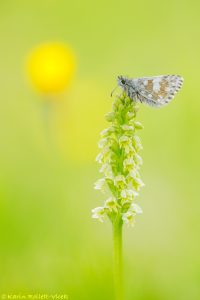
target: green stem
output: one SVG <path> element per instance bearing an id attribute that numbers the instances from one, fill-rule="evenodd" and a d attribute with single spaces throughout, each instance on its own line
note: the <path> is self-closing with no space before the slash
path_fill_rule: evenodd
<path id="1" fill-rule="evenodd" d="M 113 222 L 113 229 L 114 249 L 114 280 L 115 296 L 115 300 L 123 300 L 123 272 L 122 253 L 122 226 L 123 224 L 121 218 L 119 219 L 121 220 L 115 220 L 117 221 Z"/>

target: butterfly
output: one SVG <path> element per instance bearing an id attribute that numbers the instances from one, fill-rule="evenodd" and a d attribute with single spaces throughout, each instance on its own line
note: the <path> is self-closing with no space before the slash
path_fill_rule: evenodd
<path id="1" fill-rule="evenodd" d="M 160 76 L 149 77 L 135 78 L 129 78 L 122 76 L 118 76 L 118 84 L 129 98 L 135 101 L 158 107 L 168 104 L 174 97 L 175 95 L 180 89 L 183 83 L 183 78 L 178 75 L 162 75 Z"/>

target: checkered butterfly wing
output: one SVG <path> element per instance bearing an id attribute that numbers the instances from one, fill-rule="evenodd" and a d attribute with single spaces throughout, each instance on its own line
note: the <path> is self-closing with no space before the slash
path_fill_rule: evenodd
<path id="1" fill-rule="evenodd" d="M 138 97 L 139 101 L 144 102 L 150 105 L 159 106 L 165 105 L 166 104 L 170 102 L 174 97 L 181 87 L 183 83 L 183 79 L 181 76 L 177 75 L 164 75 L 162 76 L 150 77 L 134 79 L 132 80 L 138 81 L 134 83 L 137 87 Z"/>

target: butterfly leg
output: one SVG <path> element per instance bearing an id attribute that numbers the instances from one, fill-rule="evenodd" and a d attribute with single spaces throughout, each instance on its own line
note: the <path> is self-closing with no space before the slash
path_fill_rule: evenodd
<path id="1" fill-rule="evenodd" d="M 137 91 L 136 96 L 137 100 L 141 102 L 139 103 L 142 103 L 142 100 L 139 93 Z"/>

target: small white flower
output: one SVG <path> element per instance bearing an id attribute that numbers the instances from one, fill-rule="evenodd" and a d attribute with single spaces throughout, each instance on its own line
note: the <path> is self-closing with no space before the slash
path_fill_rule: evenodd
<path id="1" fill-rule="evenodd" d="M 125 153 L 129 155 L 130 157 L 130 155 L 134 155 L 136 151 L 135 152 L 135 148 L 131 145 L 133 144 L 129 144 L 125 146 Z"/>
<path id="2" fill-rule="evenodd" d="M 106 138 L 104 138 L 100 140 L 98 144 L 98 147 L 101 148 L 105 147 L 108 142 L 108 139 Z"/>
<path id="3" fill-rule="evenodd" d="M 124 187 L 126 183 L 125 177 L 123 175 L 119 175 L 114 178 L 114 182 L 115 186 L 120 188 L 124 188 Z"/>
<path id="4" fill-rule="evenodd" d="M 101 152 L 97 155 L 96 160 L 99 164 L 101 164 L 108 163 L 110 160 L 111 153 L 109 147 L 110 146 L 107 146 L 103 148 Z"/>
<path id="5" fill-rule="evenodd" d="M 121 198 L 122 196 L 123 200 L 127 200 L 131 201 L 135 198 L 134 197 L 138 196 L 138 193 L 132 189 L 125 189 L 121 191 Z"/>
<path id="6" fill-rule="evenodd" d="M 135 128 L 138 129 L 143 129 L 144 128 L 142 124 L 140 122 L 136 121 L 134 121 Z"/>
<path id="7" fill-rule="evenodd" d="M 138 172 L 137 174 L 136 170 L 133 169 L 129 172 L 129 176 L 134 179 L 138 178 L 137 177 Z"/>
<path id="8" fill-rule="evenodd" d="M 115 197 L 110 197 L 106 200 L 105 205 L 105 207 L 109 209 L 110 211 L 114 211 L 116 212 L 118 211 L 117 207 L 118 209 L 118 204 Z"/>
<path id="9" fill-rule="evenodd" d="M 126 146 L 131 144 L 131 140 L 130 137 L 129 137 L 125 135 L 121 136 L 119 139 L 119 143 L 120 147 Z"/>
<path id="10" fill-rule="evenodd" d="M 103 207 L 97 207 L 93 209 L 92 210 L 92 218 L 97 219 L 101 222 L 103 222 L 105 214 L 105 208 Z"/>
<path id="11" fill-rule="evenodd" d="M 135 180 L 135 182 L 141 187 L 145 186 L 144 182 L 140 179 L 142 178 L 137 177 L 133 179 Z"/>
<path id="12" fill-rule="evenodd" d="M 124 124 L 124 125 L 121 126 L 124 131 L 134 131 L 134 127 L 129 125 Z"/>
<path id="13" fill-rule="evenodd" d="M 115 117 L 115 113 L 114 112 L 110 112 L 106 114 L 105 117 L 107 121 L 112 122 L 113 121 Z"/>
<path id="14" fill-rule="evenodd" d="M 131 206 L 130 210 L 132 210 L 137 214 L 142 214 L 143 213 L 142 209 L 138 204 L 134 203 L 132 203 Z"/>
<path id="15" fill-rule="evenodd" d="M 129 112 L 128 111 L 127 116 L 130 121 L 135 115 L 135 113 L 133 112 Z"/>
<path id="16" fill-rule="evenodd" d="M 109 146 L 105 146 L 102 150 L 103 158 L 103 162 L 107 162 L 105 161 L 109 162 L 110 160 L 111 154 L 110 147 Z"/>
<path id="17" fill-rule="evenodd" d="M 133 227 L 135 224 L 135 213 L 133 211 L 129 211 L 125 213 L 122 215 L 122 220 L 128 225 Z"/>
<path id="18" fill-rule="evenodd" d="M 103 178 L 98 180 L 97 180 L 94 185 L 94 189 L 99 190 L 105 191 L 106 183 L 105 179 Z"/>
<path id="19" fill-rule="evenodd" d="M 140 138 L 136 135 L 134 135 L 133 138 L 136 146 L 138 150 L 142 150 L 143 149 Z"/>
<path id="20" fill-rule="evenodd" d="M 110 165 L 108 163 L 104 163 L 106 164 L 103 164 L 100 170 L 100 173 L 104 173 L 105 177 L 110 178 L 112 179 L 113 177 L 112 169 Z"/>
<path id="21" fill-rule="evenodd" d="M 138 165 L 142 165 L 143 164 L 143 160 L 142 160 L 141 156 L 136 153 L 135 152 L 134 157 Z"/>
<path id="22" fill-rule="evenodd" d="M 109 130 L 109 128 L 107 128 L 103 130 L 100 132 L 100 134 L 102 137 L 106 136 Z"/>
<path id="23" fill-rule="evenodd" d="M 127 177 L 127 181 L 130 185 L 130 186 L 138 191 L 141 190 L 139 189 L 145 185 L 139 176 L 139 173 L 136 173 L 135 170 L 131 170 L 128 176 Z"/>
<path id="24" fill-rule="evenodd" d="M 105 129 L 100 132 L 101 137 L 107 137 L 108 134 L 113 132 L 116 130 L 112 127 L 112 126 Z"/>
<path id="25" fill-rule="evenodd" d="M 102 153 L 99 153 L 96 158 L 96 161 L 101 164 L 102 163 L 103 155 Z"/>
<path id="26" fill-rule="evenodd" d="M 123 163 L 123 167 L 124 165 L 125 170 L 130 171 L 134 168 L 136 164 L 135 163 L 135 162 L 132 157 L 125 159 Z"/>

